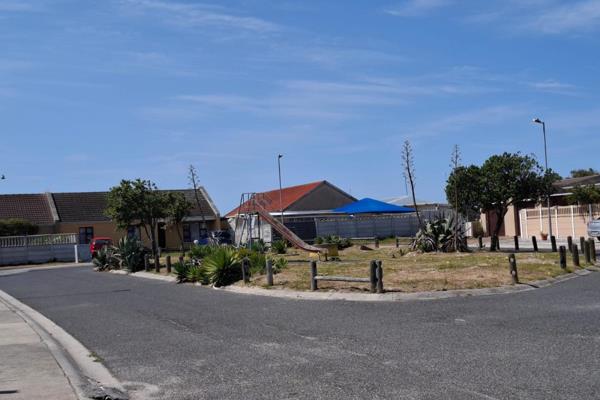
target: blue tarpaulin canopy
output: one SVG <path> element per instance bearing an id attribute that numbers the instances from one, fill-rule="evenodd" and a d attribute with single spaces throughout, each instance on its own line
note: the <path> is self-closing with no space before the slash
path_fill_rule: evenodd
<path id="1" fill-rule="evenodd" d="M 342 207 L 332 210 L 337 213 L 355 214 L 401 213 L 414 212 L 414 209 L 406 207 L 394 205 L 370 198 L 365 198 Z"/>

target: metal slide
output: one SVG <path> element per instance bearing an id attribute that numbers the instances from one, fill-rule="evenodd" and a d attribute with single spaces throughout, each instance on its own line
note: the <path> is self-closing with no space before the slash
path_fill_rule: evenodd
<path id="1" fill-rule="evenodd" d="M 326 254 L 327 250 L 310 245 L 305 242 L 278 220 L 271 215 L 260 203 L 257 198 L 253 197 L 252 201 L 244 207 L 244 212 L 250 213 L 255 212 L 262 218 L 271 225 L 271 227 L 277 231 L 280 235 L 294 246 L 302 250 L 309 252 Z"/>

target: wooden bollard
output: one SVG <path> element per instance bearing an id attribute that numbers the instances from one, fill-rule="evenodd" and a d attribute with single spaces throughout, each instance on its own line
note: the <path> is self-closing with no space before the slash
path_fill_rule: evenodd
<path id="1" fill-rule="evenodd" d="M 584 237 L 580 237 L 580 248 L 579 248 L 582 254 L 584 253 L 585 249 L 585 239 Z"/>
<path id="2" fill-rule="evenodd" d="M 272 265 L 273 261 L 271 259 L 267 259 L 266 264 L 267 284 L 267 286 L 273 286 L 273 270 Z"/>
<path id="3" fill-rule="evenodd" d="M 567 247 L 570 253 L 572 253 L 573 240 L 572 236 L 568 236 L 567 239 Z"/>
<path id="4" fill-rule="evenodd" d="M 377 271 L 377 263 L 374 259 L 370 264 L 369 274 L 370 282 L 370 289 L 371 293 L 375 293 L 376 292 L 377 280 L 376 269 Z"/>
<path id="5" fill-rule="evenodd" d="M 519 282 L 518 275 L 516 258 L 514 253 L 511 253 L 508 257 L 510 269 L 510 272 L 512 279 L 513 284 L 518 284 Z"/>
<path id="6" fill-rule="evenodd" d="M 316 277 L 317 275 L 317 262 L 315 261 L 311 261 L 310 265 L 311 285 L 311 289 L 312 291 L 316 291 L 318 289 L 318 285 Z"/>
<path id="7" fill-rule="evenodd" d="M 560 246 L 559 249 L 559 255 L 560 265 L 561 269 L 565 270 L 567 267 L 567 261 L 566 250 L 565 246 Z"/>
<path id="8" fill-rule="evenodd" d="M 532 236 L 532 240 L 533 250 L 534 252 L 538 252 L 538 247 L 537 240 L 536 236 Z"/>
<path id="9" fill-rule="evenodd" d="M 586 264 L 592 264 L 591 255 L 591 246 L 590 242 L 586 240 L 584 243 L 584 255 Z"/>
<path id="10" fill-rule="evenodd" d="M 551 240 L 551 244 L 552 252 L 557 252 L 557 248 L 556 237 L 552 235 L 550 238 Z"/>
<path id="11" fill-rule="evenodd" d="M 377 248 L 379 248 L 379 238 L 377 237 L 375 237 L 374 243 L 374 247 Z"/>
<path id="12" fill-rule="evenodd" d="M 480 250 L 483 249 L 483 238 L 484 237 L 480 236 L 478 238 L 478 246 Z"/>
<path id="13" fill-rule="evenodd" d="M 149 254 L 145 254 L 144 257 L 144 270 L 147 272 L 149 272 L 150 268 L 149 263 Z"/>
<path id="14" fill-rule="evenodd" d="M 184 264 L 184 258 L 183 256 L 179 256 L 178 258 L 178 262 L 182 265 Z"/>
<path id="15" fill-rule="evenodd" d="M 501 250 L 499 238 L 498 236 L 495 236 L 495 248 L 498 252 L 499 251 Z"/>
<path id="16" fill-rule="evenodd" d="M 383 282 L 383 276 L 382 261 L 377 261 L 376 275 L 377 281 L 376 289 L 377 293 L 384 293 Z"/>
<path id="17" fill-rule="evenodd" d="M 159 256 L 157 253 L 154 258 L 154 262 L 155 272 L 160 272 L 160 261 Z"/>
<path id="18" fill-rule="evenodd" d="M 573 265 L 577 267 L 581 266 L 580 265 L 579 254 L 578 246 L 575 244 L 573 244 L 572 247 L 572 253 Z"/>
<path id="19" fill-rule="evenodd" d="M 595 241 L 594 237 L 589 239 L 590 243 L 591 253 L 593 263 L 595 264 L 597 260 L 597 258 Z"/>
<path id="20" fill-rule="evenodd" d="M 514 249 L 517 253 L 519 250 L 519 237 L 517 236 L 512 237 L 514 238 Z"/>
<path id="21" fill-rule="evenodd" d="M 172 256 L 168 255 L 166 257 L 166 268 L 167 274 L 171 274 L 172 268 L 171 257 Z"/>
<path id="22" fill-rule="evenodd" d="M 396 248 L 399 248 L 400 242 L 398 237 L 395 238 Z"/>
<path id="23" fill-rule="evenodd" d="M 493 234 L 490 238 L 490 246 L 489 251 L 491 252 L 495 252 L 496 250 L 496 238 Z"/>
<path id="24" fill-rule="evenodd" d="M 242 274 L 242 279 L 244 283 L 248 283 L 249 281 L 249 260 L 247 257 L 242 260 L 241 270 Z"/>

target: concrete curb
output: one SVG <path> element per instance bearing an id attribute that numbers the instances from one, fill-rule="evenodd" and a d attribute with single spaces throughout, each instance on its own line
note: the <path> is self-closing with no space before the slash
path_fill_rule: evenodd
<path id="1" fill-rule="evenodd" d="M 124 270 L 110 270 L 109 273 L 121 275 L 127 275 L 131 276 L 144 278 L 149 279 L 159 280 L 167 282 L 177 282 L 176 277 L 172 276 L 161 275 L 149 272 L 139 271 L 134 273 L 130 273 Z"/>
<path id="2" fill-rule="evenodd" d="M 125 400 L 129 398 L 121 383 L 100 363 L 95 361 L 90 357 L 92 353 L 73 337 L 53 322 L 38 312 L 6 293 L 0 290 L 0 300 L 10 309 L 22 317 L 41 338 L 48 348 L 65 374 L 74 389 L 76 394 L 79 399 Z"/>

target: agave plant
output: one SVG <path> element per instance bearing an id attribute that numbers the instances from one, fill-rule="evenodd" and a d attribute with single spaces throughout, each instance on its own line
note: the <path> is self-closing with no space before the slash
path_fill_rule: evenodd
<path id="1" fill-rule="evenodd" d="M 189 271 L 192 265 L 184 262 L 178 262 L 174 264 L 173 265 L 173 271 L 175 272 L 176 278 L 177 283 L 182 283 L 188 281 L 188 277 Z"/>
<path id="2" fill-rule="evenodd" d="M 287 242 L 284 240 L 276 240 L 271 243 L 271 250 L 273 253 L 280 254 L 285 254 L 287 250 Z"/>
<path id="3" fill-rule="evenodd" d="M 209 255 L 219 247 L 220 246 L 212 245 L 193 245 L 190 249 L 189 254 L 191 258 L 196 260 L 200 260 L 204 258 Z"/>
<path id="4" fill-rule="evenodd" d="M 143 265 L 144 251 L 145 251 L 141 241 L 135 238 L 123 237 L 118 242 L 116 249 L 115 257 L 119 260 L 120 267 L 125 268 L 131 272 L 135 272 Z"/>
<path id="5" fill-rule="evenodd" d="M 188 268 L 186 277 L 188 282 L 199 282 L 203 284 L 208 284 L 208 278 L 205 269 L 204 265 L 192 265 Z"/>
<path id="6" fill-rule="evenodd" d="M 96 254 L 92 261 L 99 271 L 108 270 L 118 268 L 119 264 L 119 260 L 115 256 L 115 248 L 111 246 L 103 246 Z"/>
<path id="7" fill-rule="evenodd" d="M 444 252 L 461 251 L 468 251 L 464 233 L 461 227 L 457 225 L 458 223 L 453 215 L 445 218 L 438 218 L 432 221 L 427 221 L 425 225 L 418 231 L 414 240 L 411 246 L 412 250 L 419 250 L 425 252 L 429 252 L 440 251 Z"/>
<path id="8" fill-rule="evenodd" d="M 242 279 L 241 266 L 241 258 L 239 254 L 235 249 L 228 247 L 221 247 L 203 260 L 203 266 L 205 270 L 208 281 L 218 287 L 228 285 Z"/>
<path id="9" fill-rule="evenodd" d="M 256 239 L 258 240 L 253 240 L 251 246 L 251 250 L 257 252 L 261 253 L 265 253 L 267 249 L 267 246 L 263 239 Z"/>

